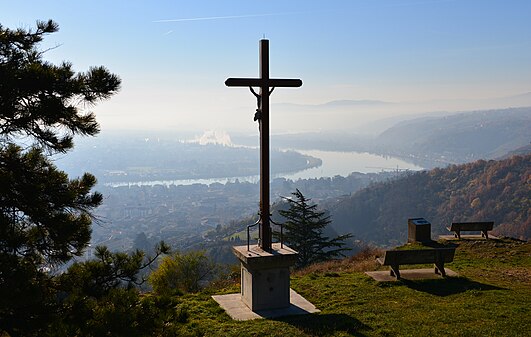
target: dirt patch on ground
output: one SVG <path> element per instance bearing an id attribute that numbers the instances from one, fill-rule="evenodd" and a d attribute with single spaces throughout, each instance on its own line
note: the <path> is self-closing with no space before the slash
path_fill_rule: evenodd
<path id="1" fill-rule="evenodd" d="M 507 269 L 498 271 L 503 275 L 503 278 L 509 281 L 514 281 L 521 282 L 530 286 L 531 286 L 531 268 L 511 268 Z"/>

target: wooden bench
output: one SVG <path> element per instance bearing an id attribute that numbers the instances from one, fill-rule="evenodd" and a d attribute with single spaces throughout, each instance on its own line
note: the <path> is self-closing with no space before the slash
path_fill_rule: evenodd
<path id="1" fill-rule="evenodd" d="M 451 224 L 451 227 L 446 227 L 450 231 L 455 232 L 455 238 L 461 239 L 460 231 L 481 231 L 483 237 L 485 237 L 488 241 L 488 231 L 493 229 L 494 222 L 457 222 Z"/>
<path id="2" fill-rule="evenodd" d="M 425 264 L 432 263 L 435 265 L 435 273 L 440 274 L 444 277 L 446 277 L 444 266 L 444 263 L 453 261 L 455 251 L 455 247 L 453 248 L 437 248 L 429 249 L 407 250 L 390 250 L 386 251 L 383 257 L 377 259 L 380 264 L 386 266 L 391 266 L 390 275 L 400 279 L 399 265 Z"/>

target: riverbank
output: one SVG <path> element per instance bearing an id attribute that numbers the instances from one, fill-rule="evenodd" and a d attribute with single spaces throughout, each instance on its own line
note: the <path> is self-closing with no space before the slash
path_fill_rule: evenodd
<path id="1" fill-rule="evenodd" d="M 272 179 L 279 178 L 283 178 L 295 181 L 301 179 L 316 179 L 324 177 L 347 176 L 353 172 L 367 173 L 371 173 L 395 171 L 415 171 L 422 170 L 423 167 L 410 163 L 400 158 L 389 156 L 385 156 L 363 152 L 326 151 L 316 150 L 305 150 L 291 149 L 288 151 L 295 151 L 312 160 L 305 169 L 294 172 L 282 172 L 272 174 Z M 144 180 L 129 182 L 117 181 L 104 184 L 111 187 L 128 186 L 133 186 L 176 185 L 184 185 L 203 184 L 208 185 L 216 183 L 224 184 L 235 181 L 256 183 L 260 180 L 258 174 L 253 175 L 220 177 L 189 179 L 172 179 Z M 278 164 L 273 157 L 270 164 L 273 167 Z"/>

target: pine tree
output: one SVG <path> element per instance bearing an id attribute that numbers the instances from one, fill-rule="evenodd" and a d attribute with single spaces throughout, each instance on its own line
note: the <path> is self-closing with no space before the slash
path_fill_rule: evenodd
<path id="1" fill-rule="evenodd" d="M 343 242 L 353 236 L 350 234 L 342 235 L 332 239 L 324 236 L 323 230 L 331 223 L 330 216 L 326 215 L 326 211 L 319 211 L 317 204 L 311 204 L 311 199 L 306 198 L 297 188 L 296 192 L 292 193 L 295 199 L 285 198 L 289 205 L 289 209 L 285 210 L 279 210 L 279 213 L 285 218 L 283 238 L 284 242 L 299 253 L 296 267 L 301 268 L 313 263 L 320 262 L 343 256 L 343 252 L 350 249 L 342 247 L 346 244 Z M 279 237 L 279 233 L 275 232 L 275 236 Z"/>
<path id="2" fill-rule="evenodd" d="M 35 30 L 11 30 L 0 25 L 0 299 L 0 320 L 3 328 L 11 335 L 27 335 L 38 334 L 39 327 L 46 326 L 55 310 L 56 292 L 49 268 L 63 264 L 82 254 L 90 239 L 92 216 L 91 211 L 102 202 L 102 194 L 90 192 L 97 180 L 89 173 L 71 181 L 66 174 L 55 167 L 48 156 L 55 153 L 63 153 L 73 148 L 74 135 L 95 136 L 100 130 L 93 113 L 83 108 L 110 97 L 119 89 L 121 80 L 103 67 L 90 68 L 86 73 L 75 73 L 70 63 L 55 65 L 43 60 L 44 51 L 39 50 L 38 46 L 44 36 L 58 30 L 57 23 L 50 21 L 37 23 Z"/>
<path id="3" fill-rule="evenodd" d="M 74 73 L 71 63 L 65 62 L 57 66 L 42 59 L 45 52 L 38 49 L 38 45 L 46 35 L 58 31 L 58 25 L 50 19 L 48 22 L 38 21 L 36 31 L 20 29 L 11 30 L 0 25 L 0 140 L 4 143 L 22 138 L 33 140 L 45 150 L 65 152 L 73 147 L 73 135 L 95 136 L 100 130 L 93 112 L 83 110 L 82 107 L 92 105 L 111 96 L 117 92 L 120 86 L 120 79 L 103 67 L 92 67 L 85 73 Z"/>

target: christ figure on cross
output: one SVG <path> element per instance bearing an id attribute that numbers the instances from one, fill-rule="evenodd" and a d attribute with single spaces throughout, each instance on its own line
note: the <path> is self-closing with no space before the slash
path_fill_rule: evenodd
<path id="1" fill-rule="evenodd" d="M 269 40 L 263 38 L 260 42 L 260 78 L 230 78 L 225 81 L 226 86 L 249 87 L 251 91 L 257 98 L 257 103 L 258 107 L 254 119 L 258 121 L 260 134 L 260 215 L 261 219 L 260 234 L 261 239 L 259 243 L 260 248 L 266 251 L 271 251 L 272 245 L 272 233 L 270 223 L 270 187 L 269 138 L 269 97 L 275 87 L 300 87 L 303 82 L 299 79 L 277 79 L 269 77 Z M 259 93 L 254 92 L 253 86 L 260 88 Z"/>

